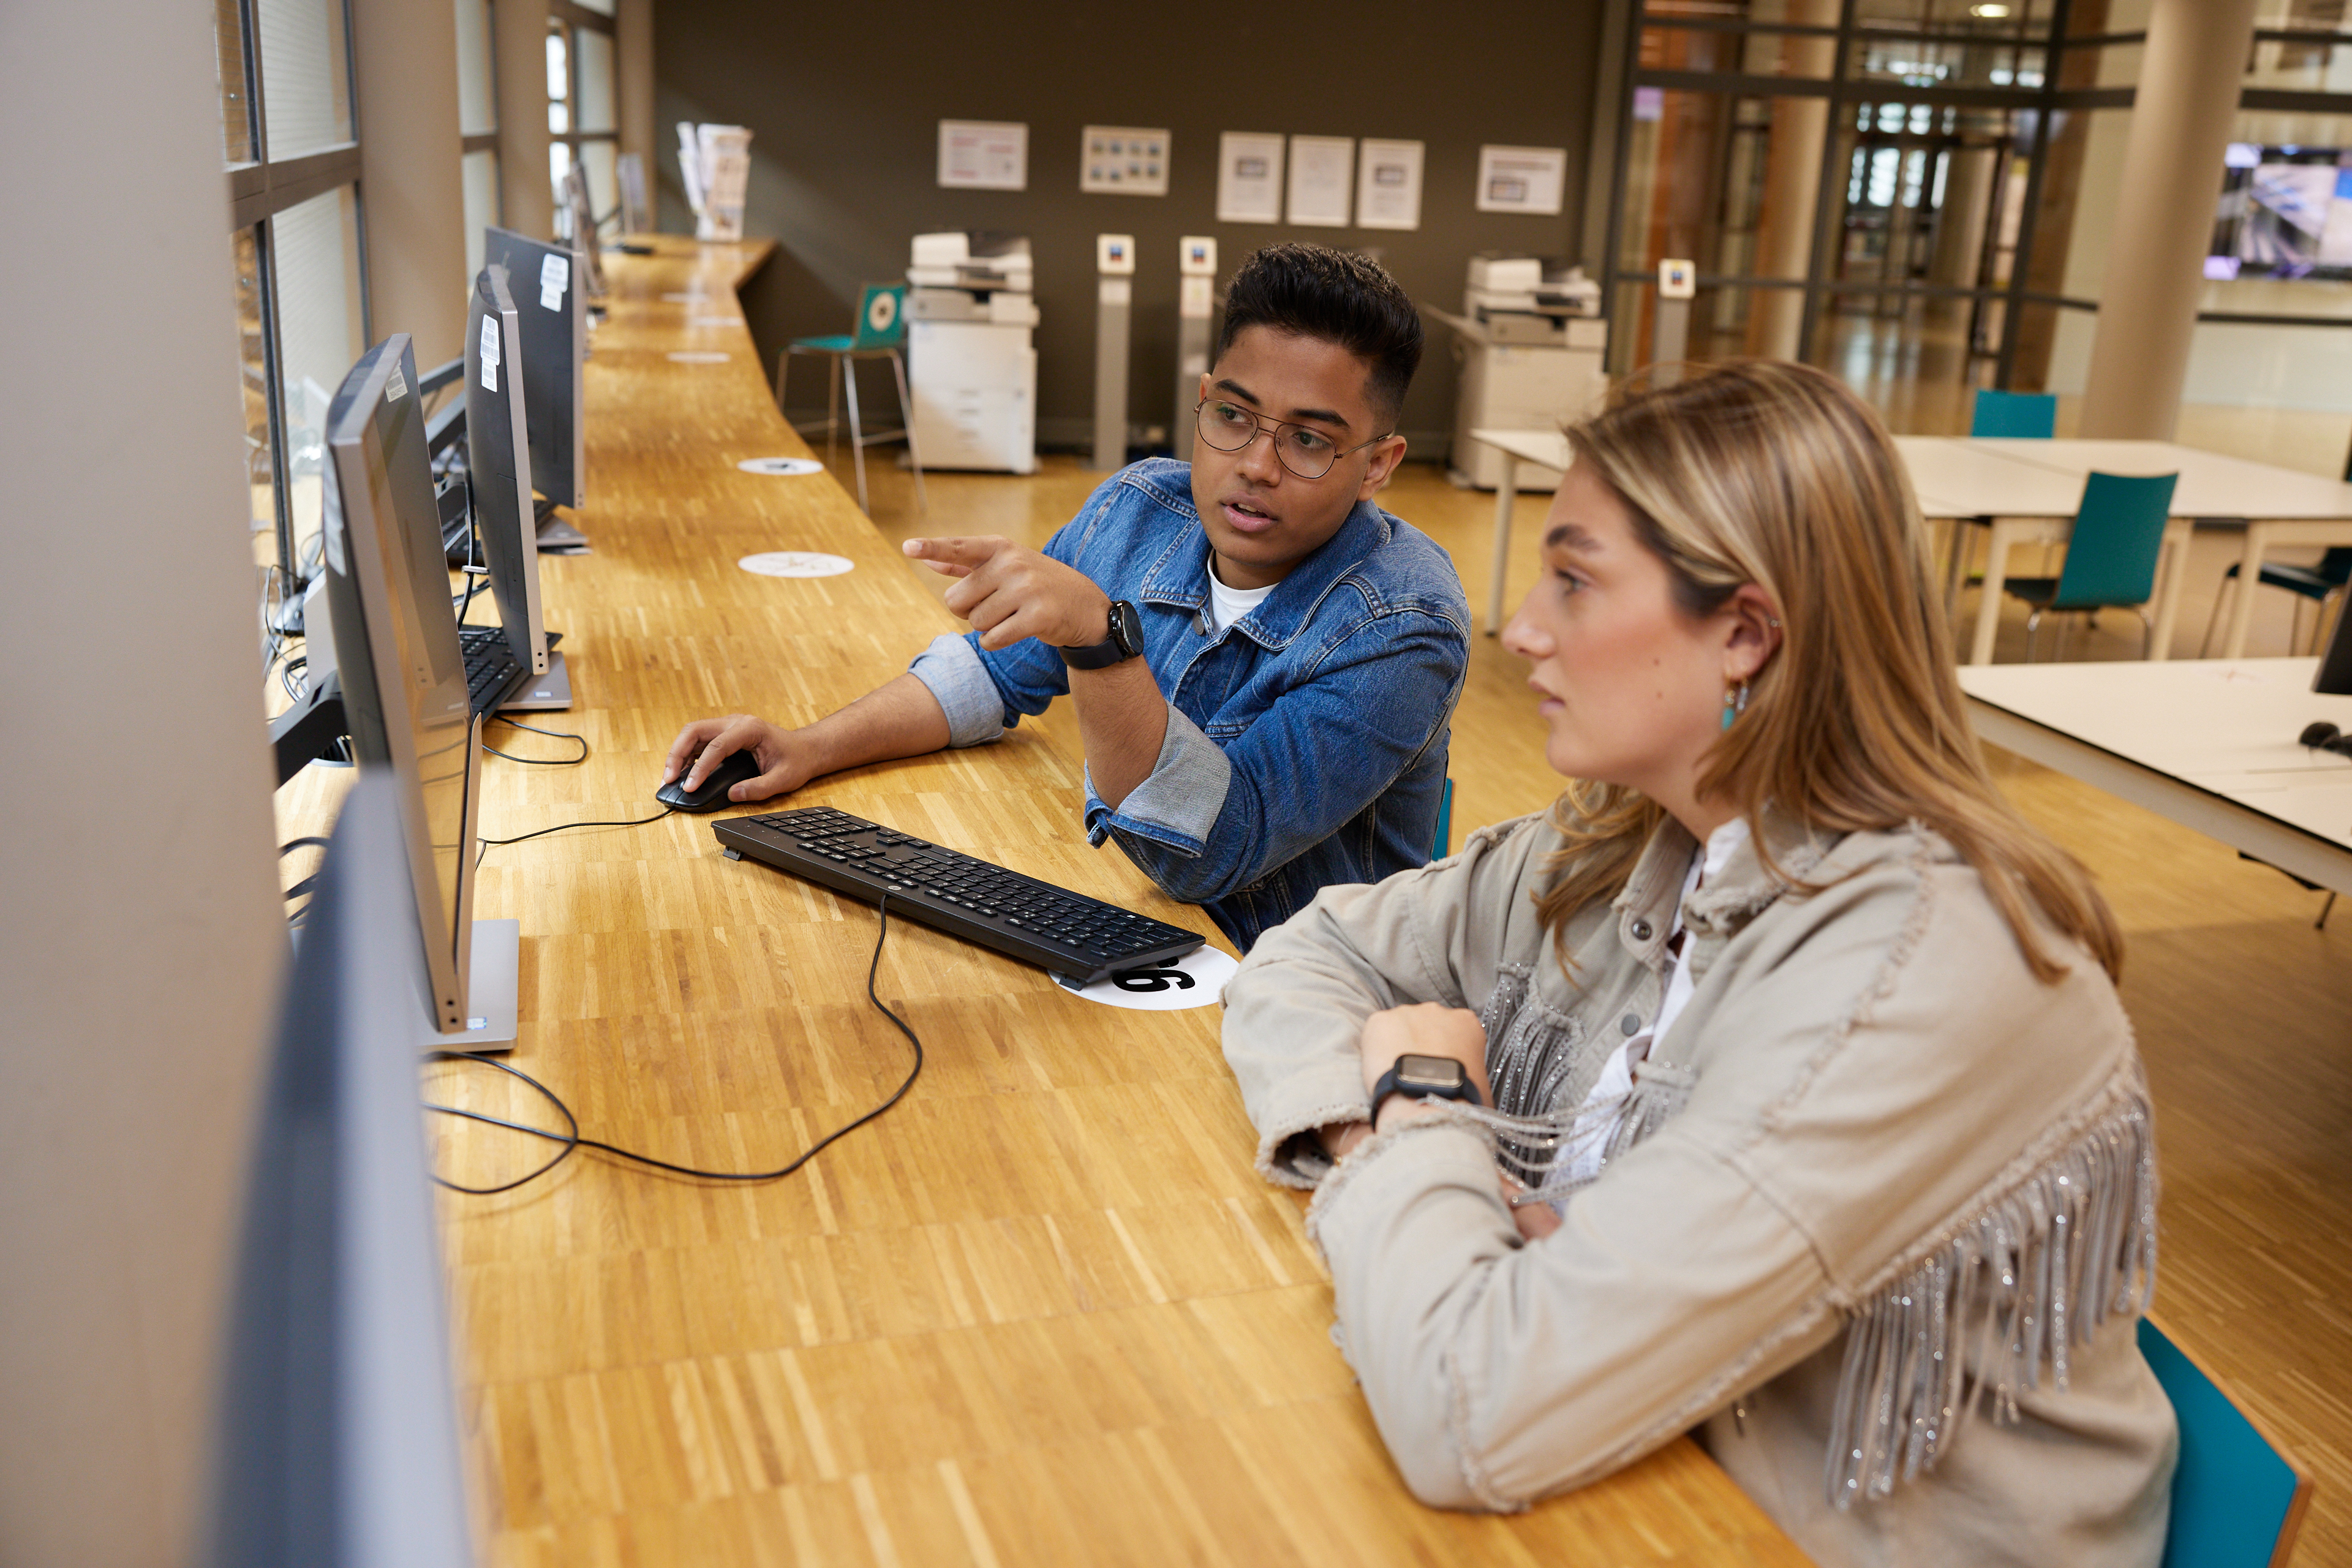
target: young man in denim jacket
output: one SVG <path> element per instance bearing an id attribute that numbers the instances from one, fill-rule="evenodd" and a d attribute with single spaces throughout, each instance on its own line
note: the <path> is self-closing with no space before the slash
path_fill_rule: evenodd
<path id="1" fill-rule="evenodd" d="M 1279 245 L 1253 255 L 1233 281 L 1216 360 L 1202 377 L 1192 463 L 1151 458 L 1112 476 L 1040 552 L 996 537 L 909 540 L 906 552 L 958 579 L 945 599 L 975 630 L 933 640 L 905 674 L 808 728 L 789 731 L 745 715 L 690 723 L 674 742 L 664 773 L 693 788 L 730 753 L 751 748 L 763 773 L 730 789 L 734 801 L 760 801 L 845 767 L 988 742 L 1066 691 L 1076 701 L 1087 765 L 1086 824 L 1091 842 L 1111 838 L 1171 896 L 1202 904 L 1243 951 L 1330 884 L 1371 882 L 1429 860 L 1446 771 L 1449 719 L 1466 670 L 1470 615 L 1450 558 L 1423 533 L 1372 503 L 1406 450 L 1395 421 L 1423 347 L 1416 308 L 1372 261 L 1309 245 Z"/>

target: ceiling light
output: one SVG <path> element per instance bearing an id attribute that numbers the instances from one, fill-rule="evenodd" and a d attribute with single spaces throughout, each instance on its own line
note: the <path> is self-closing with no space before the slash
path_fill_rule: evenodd
<path id="1" fill-rule="evenodd" d="M 1996 0 L 1988 1 L 1971 5 L 1970 16 L 1985 19 L 2001 19 L 2011 16 L 2011 7 L 2007 4 L 2000 3 Z"/>

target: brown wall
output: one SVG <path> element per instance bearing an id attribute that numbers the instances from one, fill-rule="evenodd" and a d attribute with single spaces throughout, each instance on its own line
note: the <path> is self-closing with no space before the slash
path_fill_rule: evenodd
<path id="1" fill-rule="evenodd" d="M 1133 233 L 1138 242 L 1129 416 L 1139 424 L 1164 421 L 1172 400 L 1179 237 L 1214 234 L 1226 276 L 1250 249 L 1284 237 L 1375 249 L 1415 300 L 1458 310 L 1467 257 L 1481 250 L 1571 255 L 1579 236 L 1602 0 L 1504 0 L 1459 7 L 1379 3 L 1286 11 L 1242 6 L 1238 30 L 1213 33 L 1198 7 L 1156 5 L 1128 13 L 1032 5 L 773 5 L 743 0 L 664 0 L 655 9 L 663 228 L 691 229 L 677 183 L 675 121 L 688 118 L 744 124 L 754 132 L 746 232 L 780 240 L 780 254 L 746 289 L 747 313 L 769 366 L 788 337 L 847 331 L 858 284 L 902 276 L 915 232 L 987 227 L 1029 235 L 1037 258 L 1040 445 L 1082 446 L 1092 429 L 1095 234 Z M 1420 139 L 1428 144 L 1421 229 L 1406 232 L 1214 223 L 1217 134 L 1229 131 Z M 1029 189 L 1017 193 L 940 189 L 936 184 L 937 121 L 942 118 L 1022 121 L 1030 126 Z M 1077 189 L 1080 128 L 1089 123 L 1168 128 L 1172 133 L 1171 193 L 1163 198 L 1081 195 Z M 1473 188 L 1481 143 L 1565 146 L 1570 152 L 1564 211 L 1558 218 L 1475 213 Z M 1433 322 L 1429 352 L 1402 421 L 1423 455 L 1451 423 L 1454 380 L 1445 330 Z M 793 403 L 822 405 L 820 374 L 797 372 Z"/>

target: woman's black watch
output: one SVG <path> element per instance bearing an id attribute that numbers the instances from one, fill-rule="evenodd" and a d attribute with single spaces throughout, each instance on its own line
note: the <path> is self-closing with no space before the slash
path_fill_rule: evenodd
<path id="1" fill-rule="evenodd" d="M 1484 1102 L 1465 1065 L 1451 1058 L 1405 1053 L 1377 1081 L 1372 1091 L 1371 1120 L 1376 1122 L 1384 1100 L 1394 1093 L 1415 1099 L 1449 1099 L 1477 1106 Z"/>
<path id="2" fill-rule="evenodd" d="M 1087 670 L 1104 668 L 1140 655 L 1145 651 L 1142 628 L 1139 613 L 1130 602 L 1114 599 L 1108 607 L 1108 636 L 1097 644 L 1076 647 L 1065 647 L 1058 649 L 1067 668 Z"/>

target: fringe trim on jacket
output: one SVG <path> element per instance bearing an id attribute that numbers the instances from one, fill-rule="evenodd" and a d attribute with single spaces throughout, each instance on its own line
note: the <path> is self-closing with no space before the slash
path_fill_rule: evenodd
<path id="1" fill-rule="evenodd" d="M 1857 1497 L 1880 1498 L 1935 1463 L 1990 1390 L 1995 1421 L 2017 1420 L 2019 1394 L 2042 1385 L 2066 1390 L 2070 1346 L 2086 1345 L 2112 1314 L 2140 1315 L 2154 1294 L 2158 1190 L 2151 1112 L 2143 1086 L 2136 1083 L 2056 1151 L 1895 1277 L 1877 1286 L 1852 1317 L 1826 1458 L 1824 1484 L 1832 1506 L 1845 1510 Z"/>

